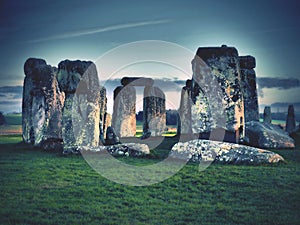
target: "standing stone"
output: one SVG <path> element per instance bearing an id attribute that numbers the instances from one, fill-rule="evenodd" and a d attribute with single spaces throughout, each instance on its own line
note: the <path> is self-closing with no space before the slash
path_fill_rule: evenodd
<path id="1" fill-rule="evenodd" d="M 135 113 L 136 109 L 136 92 L 134 87 L 128 85 L 124 87 L 122 86 L 117 87 L 114 91 L 114 103 L 112 121 L 112 126 L 115 130 L 117 136 L 122 137 L 134 137 L 136 133 L 136 117 Z"/>
<path id="2" fill-rule="evenodd" d="M 165 96 L 162 90 L 157 87 L 152 87 L 146 86 L 144 89 L 143 110 L 143 136 L 161 136 L 165 129 L 166 125 L 166 113 L 165 100 Z"/>
<path id="3" fill-rule="evenodd" d="M 286 121 L 286 131 L 290 134 L 296 131 L 296 121 L 295 116 L 294 107 L 293 105 L 289 105 L 288 109 L 288 113 Z"/>
<path id="4" fill-rule="evenodd" d="M 266 106 L 264 109 L 263 120 L 264 123 L 271 124 L 272 122 L 271 108 L 270 106 Z"/>
<path id="5" fill-rule="evenodd" d="M 114 128 L 109 126 L 107 129 L 106 134 L 105 145 L 114 145 L 119 143 L 119 138 L 116 134 Z"/>
<path id="6" fill-rule="evenodd" d="M 240 74 L 238 53 L 236 49 L 232 47 L 223 46 L 221 47 L 198 48 L 196 55 L 192 62 L 193 68 L 193 84 L 192 97 L 195 108 L 195 112 L 199 112 L 201 106 L 200 101 L 202 101 L 201 92 L 207 100 L 210 109 L 209 112 L 211 114 L 210 129 L 216 129 L 221 128 L 226 130 L 224 140 L 231 142 L 238 142 L 239 138 L 244 135 L 244 103 L 240 87 Z M 194 119 L 197 120 L 198 113 L 196 113 Z M 199 131 L 203 128 L 199 127 Z"/>
<path id="7" fill-rule="evenodd" d="M 245 122 L 254 121 L 259 121 L 258 99 L 257 96 L 256 79 L 256 75 L 254 69 L 256 65 L 255 58 L 251 56 L 240 56 L 239 59 L 241 75 L 241 88 L 243 95 L 244 100 Z"/>
<path id="8" fill-rule="evenodd" d="M 106 135 L 106 131 L 107 125 L 105 128 L 106 123 L 105 121 L 105 117 L 107 109 L 107 101 L 106 92 L 106 88 L 101 86 L 100 89 L 99 108 L 100 106 L 100 122 L 99 126 L 100 132 L 100 139 L 104 144 L 105 133 Z"/>
<path id="9" fill-rule="evenodd" d="M 89 61 L 72 61 L 66 60 L 59 63 L 58 68 L 58 80 L 61 90 L 65 92 L 65 103 L 63 109 L 63 118 L 62 133 L 64 144 L 64 153 L 75 152 L 77 151 L 77 147 L 82 145 L 89 146 L 98 146 L 100 133 L 99 131 L 100 117 L 100 87 L 96 68 L 95 64 Z"/>
<path id="10" fill-rule="evenodd" d="M 111 114 L 110 114 L 106 112 L 104 118 L 103 131 L 105 135 L 104 138 L 106 138 L 107 128 L 111 126 L 112 121 L 112 117 Z"/>
<path id="11" fill-rule="evenodd" d="M 59 89 L 56 74 L 56 69 L 46 64 L 46 61 L 42 59 L 29 58 L 24 65 L 24 70 L 25 76 L 23 88 L 22 115 L 22 134 L 24 142 L 33 144 L 40 147 L 47 149 L 59 148 L 60 147 L 62 135 L 61 130 L 62 109 L 64 102 L 64 96 Z"/>
<path id="12" fill-rule="evenodd" d="M 187 80 L 186 82 L 186 86 L 183 87 L 181 93 L 181 98 L 179 110 L 179 115 L 178 122 L 177 133 L 184 134 L 192 134 L 192 129 L 191 110 L 191 106 L 192 102 L 191 95 L 191 88 L 192 82 L 191 80 Z"/>

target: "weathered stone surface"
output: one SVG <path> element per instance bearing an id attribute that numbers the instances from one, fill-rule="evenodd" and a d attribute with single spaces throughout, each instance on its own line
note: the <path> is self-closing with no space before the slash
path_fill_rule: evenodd
<path id="1" fill-rule="evenodd" d="M 147 135 L 151 134 L 151 136 L 161 136 L 165 129 L 166 125 L 166 115 L 165 96 L 162 90 L 157 87 L 145 87 L 144 89 L 143 110 L 143 134 L 149 136 Z"/>
<path id="2" fill-rule="evenodd" d="M 239 57 L 241 76 L 241 90 L 243 95 L 244 101 L 245 122 L 254 121 L 259 121 L 259 117 L 258 100 L 257 95 L 256 80 L 256 76 L 255 72 L 253 68 L 255 68 L 255 58 L 251 56 L 242 56 L 240 57 Z"/>
<path id="3" fill-rule="evenodd" d="M 205 125 L 211 129 L 218 128 L 223 128 L 228 132 L 227 141 L 233 142 L 237 142 L 240 136 L 244 136 L 244 104 L 242 94 L 240 88 L 240 76 L 238 52 L 235 48 L 224 46 L 217 48 L 199 48 L 195 57 L 192 62 L 193 68 L 193 82 L 192 97 L 194 104 L 199 106 L 195 108 L 195 112 L 201 111 L 201 107 L 210 108 L 208 113 L 210 120 L 210 124 Z M 205 130 L 206 128 L 201 127 L 201 117 L 200 119 L 197 112 L 192 124 L 200 124 L 193 130 Z M 203 104 L 203 99 L 206 98 L 207 103 Z M 196 123 L 197 118 L 200 122 Z M 192 113 L 192 120 L 193 118 L 193 111 Z"/>
<path id="4" fill-rule="evenodd" d="M 240 67 L 246 69 L 252 69 L 256 67 L 256 61 L 254 57 L 253 56 L 249 56 L 249 55 L 247 56 L 240 56 L 239 59 Z"/>
<path id="5" fill-rule="evenodd" d="M 286 121 L 286 131 L 290 134 L 296 131 L 296 121 L 295 116 L 294 107 L 293 105 L 289 105 L 288 109 L 288 113 Z"/>
<path id="6" fill-rule="evenodd" d="M 153 86 L 153 82 L 154 83 L 153 79 L 149 78 L 141 77 L 123 77 L 121 80 L 121 84 L 124 86 L 128 85 L 135 86 Z"/>
<path id="7" fill-rule="evenodd" d="M 101 86 L 100 89 L 99 107 L 100 109 L 100 122 L 99 127 L 100 131 L 100 137 L 99 137 L 102 142 L 103 142 L 105 137 L 106 131 L 107 128 L 110 124 L 107 126 L 107 121 L 106 123 L 107 118 L 106 117 L 107 105 L 106 88 Z"/>
<path id="8" fill-rule="evenodd" d="M 179 110 L 179 118 L 177 130 L 177 133 L 186 134 L 192 134 L 192 129 L 191 110 L 192 105 L 191 92 L 191 87 L 185 86 L 182 89 L 181 94 L 181 98 Z"/>
<path id="9" fill-rule="evenodd" d="M 92 62 L 80 61 L 79 60 L 75 61 L 66 60 L 59 63 L 58 68 L 58 80 L 61 90 L 65 92 L 65 103 L 63 108 L 62 129 L 62 133 L 64 145 L 64 152 L 72 151 L 76 151 L 76 147 L 84 145 L 93 146 L 98 146 L 100 133 L 99 127 L 100 121 L 100 87 L 96 67 Z"/>
<path id="10" fill-rule="evenodd" d="M 95 147 L 83 146 L 77 148 L 77 152 L 89 151 L 91 152 L 98 153 L 102 153 L 106 151 L 110 153 L 111 155 L 116 156 L 126 156 L 137 157 L 144 156 L 150 154 L 150 152 L 149 148 L 146 144 L 132 143 L 122 143 L 124 144 L 119 144 L 107 146 L 99 146 Z"/>
<path id="11" fill-rule="evenodd" d="M 105 145 L 115 145 L 115 144 L 119 143 L 119 137 L 117 136 L 113 127 L 109 126 L 107 129 L 106 134 Z"/>
<path id="12" fill-rule="evenodd" d="M 24 142 L 33 144 L 42 147 L 47 145 L 42 142 L 48 142 L 47 146 L 55 146 L 60 144 L 62 136 L 61 129 L 62 107 L 64 103 L 64 95 L 60 92 L 56 76 L 55 69 L 49 65 L 47 65 L 45 60 L 41 59 L 29 58 L 24 65 L 24 70 L 25 76 L 23 88 L 22 115 L 22 134 Z M 51 142 L 55 142 L 56 143 L 48 144 Z M 50 147 L 47 147 L 48 150 Z"/>
<path id="13" fill-rule="evenodd" d="M 136 91 L 134 87 L 132 86 L 124 86 L 126 87 L 118 86 L 114 91 L 114 102 L 112 120 L 112 125 L 114 128 L 117 135 L 117 136 L 122 137 L 131 137 L 135 136 L 136 132 L 136 117 L 135 113 L 136 109 Z"/>
<path id="14" fill-rule="evenodd" d="M 230 143 L 207 140 L 196 139 L 198 140 L 192 140 L 184 143 L 180 142 L 174 145 L 170 153 L 170 156 L 176 158 L 176 159 L 187 160 L 203 163 L 218 162 L 226 164 L 248 164 L 252 165 L 267 164 L 271 164 L 281 162 L 285 160 L 279 155 L 270 151 L 264 150 L 257 148 L 242 145 Z"/>
<path id="15" fill-rule="evenodd" d="M 289 137 L 288 133 L 281 129 L 279 126 L 270 124 L 271 123 L 261 123 L 256 121 L 246 122 L 246 125 L 245 142 L 249 145 L 260 148 L 268 149 L 285 148 L 294 148 L 295 146 L 294 140 L 290 137 Z"/>
<path id="16" fill-rule="evenodd" d="M 104 118 L 103 133 L 105 134 L 104 138 L 106 138 L 107 131 L 108 127 L 110 127 L 112 122 L 112 118 L 111 114 L 110 114 L 106 112 Z"/>
<path id="17" fill-rule="evenodd" d="M 269 124 L 273 123 L 272 122 L 271 106 L 270 108 L 270 106 L 266 106 L 264 109 L 263 118 L 263 122 Z"/>

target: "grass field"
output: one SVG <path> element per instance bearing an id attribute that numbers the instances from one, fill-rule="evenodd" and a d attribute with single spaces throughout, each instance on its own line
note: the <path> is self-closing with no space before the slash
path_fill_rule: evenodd
<path id="1" fill-rule="evenodd" d="M 168 180 L 151 186 L 137 187 L 120 185 L 104 178 L 93 170 L 81 156 L 63 156 L 58 152 L 46 152 L 31 147 L 22 143 L 20 135 L 11 135 L 7 136 L 0 136 L 0 198 L 1 202 L 0 215 L 0 224 L 286 224 L 299 224 L 300 218 L 300 150 L 277 150 L 289 163 L 271 166 L 242 166 L 213 164 L 204 171 L 198 172 L 198 164 L 190 163 Z M 118 158 L 124 162 L 142 166 L 151 163 L 155 163 L 161 159 L 153 157 L 151 158 Z M 166 138 L 166 142 L 154 151 L 156 156 L 161 152 L 163 156 L 172 142 L 172 138 Z M 300 134 L 295 137 L 299 140 Z"/>

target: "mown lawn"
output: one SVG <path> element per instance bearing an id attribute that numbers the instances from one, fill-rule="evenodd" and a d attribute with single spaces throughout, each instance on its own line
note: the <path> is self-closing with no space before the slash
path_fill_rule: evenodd
<path id="1" fill-rule="evenodd" d="M 284 150 L 276 151 L 285 157 L 288 163 L 272 166 L 256 166 L 212 165 L 200 173 L 197 164 L 189 163 L 179 172 L 169 179 L 155 185 L 142 187 L 126 186 L 112 182 L 104 178 L 92 169 L 81 156 L 63 156 L 58 152 L 45 152 L 23 144 L 19 135 L 11 135 L 9 136 L 0 136 L 0 199 L 1 203 L 0 212 L 0 224 L 286 224 L 299 224 L 300 218 L 300 150 Z M 158 158 L 152 157 L 152 159 L 123 158 L 122 161 L 139 165 L 158 162 Z M 160 149 L 156 149 L 154 154 L 158 155 Z"/>

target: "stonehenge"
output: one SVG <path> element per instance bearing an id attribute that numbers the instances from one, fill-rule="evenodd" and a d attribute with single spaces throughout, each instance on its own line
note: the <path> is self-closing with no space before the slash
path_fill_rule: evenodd
<path id="1" fill-rule="evenodd" d="M 107 89 L 100 85 L 96 65 L 90 61 L 75 61 L 65 60 L 60 62 L 57 68 L 48 65 L 44 59 L 30 58 L 24 63 L 24 81 L 22 111 L 22 134 L 24 142 L 47 149 L 62 149 L 66 153 L 77 153 L 82 146 L 87 146 L 92 148 L 102 145 L 112 145 L 119 142 L 119 137 L 136 137 L 136 87 L 143 87 L 143 133 L 141 139 L 162 136 L 166 128 L 166 97 L 163 91 L 155 85 L 155 81 L 148 77 L 123 77 L 120 81 L 120 85 L 113 90 L 113 111 L 112 115 L 107 112 Z M 256 75 L 254 69 L 256 65 L 255 58 L 251 56 L 239 56 L 237 48 L 224 46 L 218 47 L 202 47 L 198 49 L 191 63 L 192 70 L 191 79 L 186 80 L 185 86 L 182 87 L 180 103 L 178 111 L 177 135 L 186 134 L 198 135 L 198 138 L 237 143 L 244 139 L 250 140 L 249 134 L 256 133 L 260 130 L 272 129 L 264 128 L 251 130 L 259 121 L 258 103 L 256 85 Z M 286 129 L 289 134 L 295 129 L 295 121 L 292 105 L 289 109 Z M 264 114 L 264 123 L 271 124 L 271 110 L 266 106 Z M 258 146 L 264 146 L 261 142 Z M 248 136 L 245 134 L 249 129 Z M 266 146 L 277 146 L 276 144 Z"/>

